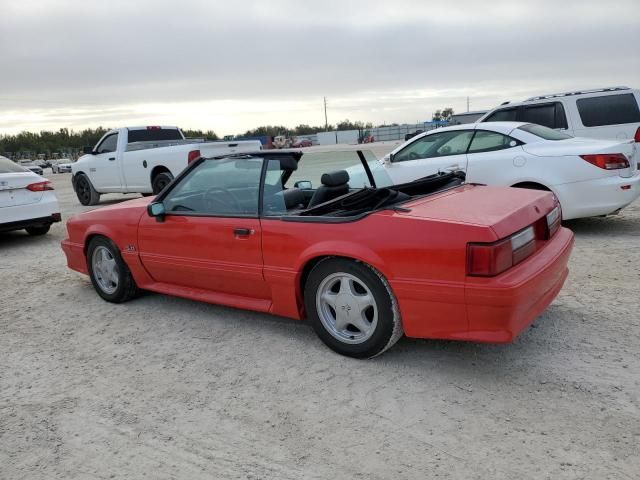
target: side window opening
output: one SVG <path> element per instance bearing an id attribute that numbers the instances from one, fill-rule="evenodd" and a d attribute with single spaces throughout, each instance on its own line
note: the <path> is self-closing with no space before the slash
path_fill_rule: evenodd
<path id="1" fill-rule="evenodd" d="M 100 144 L 97 149 L 97 153 L 108 153 L 115 152 L 117 149 L 118 133 L 114 133 L 105 138 Z"/>
<path id="2" fill-rule="evenodd" d="M 625 94 L 607 95 L 578 99 L 576 103 L 577 107 L 582 123 L 586 127 L 592 127 L 632 123 L 640 123 L 640 111 L 634 94 Z"/>
<path id="3" fill-rule="evenodd" d="M 505 108 L 496 111 L 484 120 L 483 122 L 488 122 L 509 121 L 516 121 L 517 115 L 517 108 Z"/>
<path id="4" fill-rule="evenodd" d="M 550 128 L 561 128 L 556 126 L 556 108 L 554 103 L 544 104 L 528 105 L 523 108 L 519 121 L 541 125 Z"/>
<path id="5" fill-rule="evenodd" d="M 240 159 L 232 159 L 208 160 L 203 162 L 185 176 L 176 187 L 172 189 L 164 200 L 166 210 L 168 214 L 223 216 L 257 216 L 260 179 L 262 170 L 262 158 Z"/>
<path id="6" fill-rule="evenodd" d="M 400 162 L 410 160 L 422 159 L 463 154 L 465 154 L 473 135 L 473 130 L 456 130 L 454 131 L 443 132 L 425 136 L 409 145 L 404 149 L 397 153 L 393 158 L 393 162 Z"/>
<path id="7" fill-rule="evenodd" d="M 495 151 L 513 148 L 522 144 L 523 143 L 508 136 L 496 132 L 477 130 L 475 136 L 474 136 L 469 148 L 468 153 L 478 153 Z"/>

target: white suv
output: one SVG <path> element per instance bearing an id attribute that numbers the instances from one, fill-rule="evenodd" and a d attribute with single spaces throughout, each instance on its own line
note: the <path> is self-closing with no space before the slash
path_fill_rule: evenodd
<path id="1" fill-rule="evenodd" d="M 573 136 L 580 137 L 611 139 L 633 139 L 640 143 L 640 90 L 624 87 L 609 87 L 598 89 L 570 92 L 532 97 L 522 102 L 507 102 L 490 111 L 477 121 L 482 122 L 515 121 L 538 124 L 565 132 Z"/>

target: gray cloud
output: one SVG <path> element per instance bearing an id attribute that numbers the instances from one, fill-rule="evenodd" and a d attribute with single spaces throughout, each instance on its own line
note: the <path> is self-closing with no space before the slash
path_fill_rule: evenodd
<path id="1" fill-rule="evenodd" d="M 323 95 L 329 96 L 335 114 L 375 121 L 386 115 L 398 114 L 386 121 L 412 121 L 454 101 L 458 110 L 468 94 L 477 108 L 490 107 L 499 101 L 558 90 L 620 84 L 640 85 L 640 62 L 637 50 L 639 3 L 635 1 L 585 2 L 580 1 L 493 2 L 465 1 L 446 3 L 418 1 L 372 2 L 330 0 L 313 7 L 289 0 L 256 1 L 110 2 L 3 0 L 0 22 L 0 129 L 10 129 L 12 115 L 31 111 L 41 125 L 95 125 L 101 118 L 90 109 L 104 111 L 104 121 L 127 121 L 127 115 L 149 104 L 190 105 L 197 110 L 198 102 L 251 101 L 264 104 L 288 100 L 293 113 L 275 109 L 271 123 L 296 121 Z M 245 120 L 229 124 L 252 126 L 250 112 L 244 112 Z M 225 114 L 235 116 L 232 107 Z"/>

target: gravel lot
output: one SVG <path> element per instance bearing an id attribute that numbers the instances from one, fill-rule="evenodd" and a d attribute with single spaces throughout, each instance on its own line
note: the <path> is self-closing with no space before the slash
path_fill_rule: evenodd
<path id="1" fill-rule="evenodd" d="M 22 232 L 0 235 L 0 479 L 91 478 L 392 479 L 458 478 L 471 479 L 637 479 L 640 475 L 640 201 L 617 217 L 571 221 L 576 239 L 569 280 L 557 300 L 514 344 L 502 346 L 402 339 L 393 349 L 375 360 L 358 361 L 340 357 L 326 348 L 305 323 L 153 294 L 120 306 L 100 300 L 87 278 L 67 269 L 59 243 L 64 237 L 64 224 L 55 225 L 47 236 L 33 239 Z M 52 175 L 65 218 L 82 210 L 70 186 L 70 174 Z M 105 195 L 102 204 L 120 201 L 128 196 Z"/>

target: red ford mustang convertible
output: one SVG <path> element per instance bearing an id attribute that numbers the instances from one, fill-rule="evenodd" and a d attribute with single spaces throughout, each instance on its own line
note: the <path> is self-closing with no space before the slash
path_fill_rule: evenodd
<path id="1" fill-rule="evenodd" d="M 561 288 L 568 274 L 567 264 L 573 242 L 572 233 L 560 225 L 561 214 L 558 202 L 550 192 L 464 184 L 463 172 L 442 173 L 401 185 L 391 185 L 379 163 L 362 152 L 302 153 L 281 151 L 196 160 L 153 200 L 141 198 L 77 215 L 68 222 L 68 238 L 61 243 L 70 268 L 89 275 L 98 294 L 109 302 L 123 302 L 134 297 L 140 289 L 310 321 L 321 340 L 340 354 L 361 358 L 379 355 L 403 336 L 503 343 L 511 341 L 549 305 Z"/>

